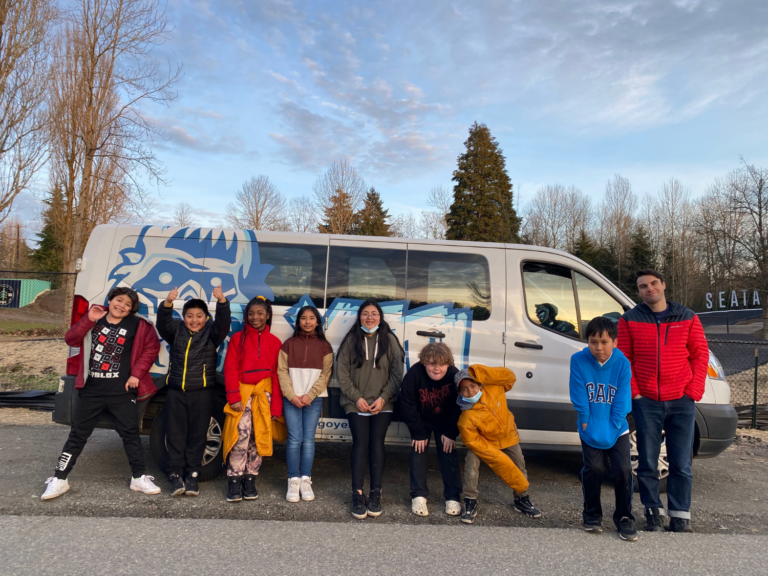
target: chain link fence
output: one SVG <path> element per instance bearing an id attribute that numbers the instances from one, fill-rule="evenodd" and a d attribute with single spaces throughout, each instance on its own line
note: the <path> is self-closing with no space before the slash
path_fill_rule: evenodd
<path id="1" fill-rule="evenodd" d="M 709 348 L 721 363 L 728 383 L 731 389 L 731 404 L 735 407 L 739 417 L 739 427 L 768 429 L 768 341 L 751 340 L 747 341 L 727 339 L 726 338 L 708 339 Z"/>
<path id="2" fill-rule="evenodd" d="M 0 391 L 57 390 L 60 375 L 65 372 L 67 352 L 63 337 L 70 324 L 71 312 L 67 305 L 67 292 L 73 294 L 76 273 L 33 272 L 9 270 L 0 270 L 0 360 Z"/>

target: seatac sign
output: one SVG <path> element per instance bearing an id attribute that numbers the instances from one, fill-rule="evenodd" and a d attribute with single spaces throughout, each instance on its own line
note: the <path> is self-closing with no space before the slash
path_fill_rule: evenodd
<path id="1" fill-rule="evenodd" d="M 734 309 L 755 308 L 760 307 L 760 299 L 758 290 L 733 290 L 729 291 L 723 291 L 706 293 L 706 305 L 707 309 Z"/>

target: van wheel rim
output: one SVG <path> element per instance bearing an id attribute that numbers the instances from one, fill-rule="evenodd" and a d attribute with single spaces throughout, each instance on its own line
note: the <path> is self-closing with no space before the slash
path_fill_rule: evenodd
<path id="1" fill-rule="evenodd" d="M 209 464 L 217 457 L 221 450 L 223 444 L 221 427 L 217 420 L 212 417 L 208 430 L 205 450 L 203 456 L 202 465 L 205 466 Z"/>
<path id="2" fill-rule="evenodd" d="M 659 479 L 661 480 L 669 476 L 669 464 L 666 449 L 665 434 L 662 430 L 662 440 L 659 454 L 658 463 Z M 629 435 L 630 445 L 630 453 L 632 469 L 635 476 L 637 475 L 638 461 L 637 439 L 636 430 L 631 430 Z"/>

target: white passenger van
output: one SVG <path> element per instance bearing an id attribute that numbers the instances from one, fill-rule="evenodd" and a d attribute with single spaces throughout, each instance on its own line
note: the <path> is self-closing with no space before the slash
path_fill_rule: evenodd
<path id="1" fill-rule="evenodd" d="M 574 256 L 556 250 L 523 245 L 264 232 L 188 227 L 104 225 L 96 227 L 87 243 L 76 285 L 72 322 L 78 320 L 93 303 L 104 304 L 111 288 L 128 285 L 139 293 L 141 315 L 154 322 L 157 308 L 172 288 L 179 287 L 178 314 L 187 298 L 203 298 L 216 310 L 212 290 L 220 284 L 232 307 L 232 333 L 241 329 L 244 305 L 257 294 L 273 301 L 273 333 L 283 341 L 292 334 L 296 313 L 305 304 L 314 304 L 323 315 L 326 334 L 335 351 L 354 320 L 359 306 L 366 298 L 378 301 L 406 353 L 406 369 L 416 362 L 422 346 L 437 340 L 450 345 L 460 369 L 474 363 L 510 367 L 518 378 L 508 397 L 524 449 L 580 451 L 575 412 L 569 400 L 569 362 L 571 355 L 585 347 L 584 327 L 596 315 L 616 320 L 634 303 L 602 275 Z M 730 402 L 730 392 L 717 359 L 711 357 L 705 396 L 697 405 L 694 455 L 715 456 L 733 441 L 737 419 Z M 164 345 L 152 371 L 160 392 L 148 402 L 140 403 L 143 433 L 149 433 L 153 453 L 161 465 L 165 455 L 164 424 L 160 415 L 164 400 L 164 378 L 168 363 L 168 351 Z M 339 400 L 338 382 L 332 381 L 317 432 L 318 440 L 342 441 L 352 439 Z M 211 421 L 202 477 L 209 478 L 220 472 L 223 388 L 215 416 Z M 77 398 L 74 388 L 74 366 L 69 366 L 56 398 L 55 422 L 69 425 Z M 411 443 L 407 427 L 397 421 L 397 412 L 386 439 L 391 443 Z M 668 473 L 663 450 L 660 465 L 662 478 Z M 221 346 L 218 366 L 221 371 L 227 344 Z M 108 415 L 99 425 L 112 427 Z"/>

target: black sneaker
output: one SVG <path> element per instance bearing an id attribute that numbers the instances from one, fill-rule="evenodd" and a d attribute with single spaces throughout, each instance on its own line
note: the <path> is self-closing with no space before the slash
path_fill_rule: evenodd
<path id="1" fill-rule="evenodd" d="M 599 534 L 603 531 L 601 522 L 596 520 L 583 520 L 583 528 L 586 532 L 595 534 Z"/>
<path id="2" fill-rule="evenodd" d="M 168 479 L 170 486 L 170 492 L 172 497 L 176 497 L 185 493 L 185 485 L 180 476 L 175 473 L 171 473 L 173 474 L 169 474 Z"/>
<path id="3" fill-rule="evenodd" d="M 243 490 L 243 498 L 246 500 L 254 500 L 258 498 L 258 492 L 255 485 L 256 476 L 254 475 L 247 474 L 243 476 L 243 482 L 242 486 Z"/>
<path id="4" fill-rule="evenodd" d="M 689 533 L 693 533 L 694 531 L 688 519 L 674 517 L 670 519 L 668 531 L 672 532 Z"/>
<path id="5" fill-rule="evenodd" d="M 664 518 L 659 512 L 659 508 L 646 508 L 645 511 L 646 526 L 645 530 L 652 532 L 659 532 L 664 531 Z"/>
<path id="6" fill-rule="evenodd" d="M 637 532 L 634 526 L 634 522 L 631 518 L 627 517 L 623 517 L 620 521 L 618 527 L 619 535 L 622 540 L 631 541 L 636 541 L 638 536 L 637 537 Z"/>
<path id="7" fill-rule="evenodd" d="M 469 524 L 473 524 L 477 515 L 477 499 L 473 499 L 465 497 L 464 500 L 464 511 L 461 516 L 461 522 Z"/>
<path id="8" fill-rule="evenodd" d="M 541 512 L 536 508 L 532 504 L 528 496 L 522 496 L 524 497 L 515 498 L 514 503 L 514 509 L 532 518 L 537 518 L 541 517 Z"/>
<path id="9" fill-rule="evenodd" d="M 355 519 L 364 519 L 368 516 L 368 511 L 366 507 L 364 495 L 353 490 L 352 508 L 351 513 Z"/>
<path id="10" fill-rule="evenodd" d="M 369 516 L 373 517 L 377 517 L 382 514 L 381 499 L 381 489 L 372 489 L 369 494 L 369 500 L 367 506 L 367 511 Z"/>
<path id="11" fill-rule="evenodd" d="M 227 489 L 227 494 L 226 498 L 227 502 L 240 502 L 242 499 L 242 477 L 238 476 L 233 476 L 228 478 Z"/>
<path id="12" fill-rule="evenodd" d="M 187 475 L 185 479 L 185 494 L 189 496 L 199 496 L 198 473 L 194 472 Z"/>

